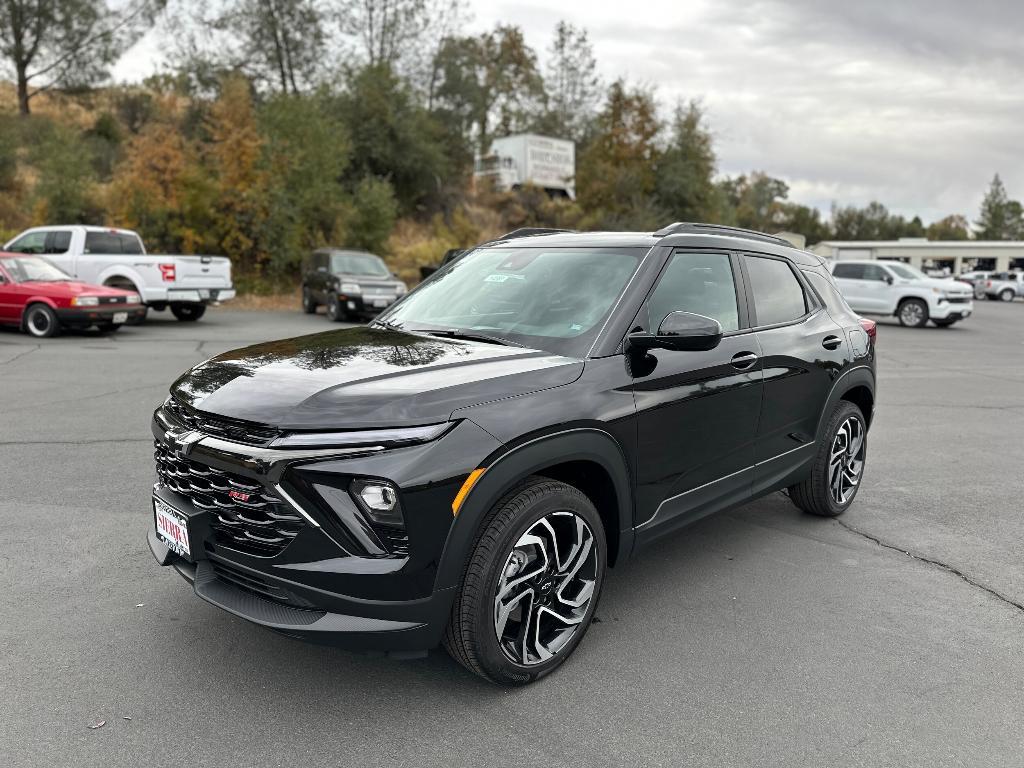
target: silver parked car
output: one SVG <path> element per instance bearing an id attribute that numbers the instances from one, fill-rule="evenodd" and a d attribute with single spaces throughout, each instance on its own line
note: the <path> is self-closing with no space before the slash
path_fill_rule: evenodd
<path id="1" fill-rule="evenodd" d="M 997 299 L 1008 302 L 1017 297 L 1024 297 L 1024 273 L 1017 271 L 1012 272 L 993 272 L 981 284 L 985 296 L 990 299 Z"/>

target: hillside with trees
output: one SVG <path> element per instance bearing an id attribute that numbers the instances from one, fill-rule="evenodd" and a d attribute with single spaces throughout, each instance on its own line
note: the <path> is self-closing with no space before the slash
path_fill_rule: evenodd
<path id="1" fill-rule="evenodd" d="M 12 0 L 0 5 L 0 55 L 11 82 L 0 85 L 0 238 L 40 223 L 92 223 L 137 228 L 153 250 L 230 255 L 241 284 L 265 290 L 292 285 L 303 253 L 327 243 L 379 251 L 406 278 L 415 279 L 418 265 L 435 263 L 447 248 L 464 247 L 521 225 L 652 230 L 672 220 L 700 220 L 804 235 L 810 244 L 823 239 L 884 239 L 908 236 L 964 240 L 976 231 L 959 213 L 930 224 L 892 214 L 878 201 L 861 208 L 835 205 L 828 215 L 790 200 L 787 183 L 761 170 L 726 178 L 719 173 L 713 130 L 698 99 L 680 102 L 663 114 L 654 90 L 622 79 L 603 83 L 586 30 L 559 22 L 543 55 L 529 46 L 517 26 L 501 24 L 478 35 L 466 32 L 466 12 L 460 0 L 140 0 L 115 8 L 102 0 Z M 473 159 L 493 138 L 523 131 L 568 138 L 577 142 L 577 200 L 553 199 L 537 188 L 502 193 L 472 182 Z M 100 87 L 111 63 L 154 22 L 170 32 L 167 73 L 134 86 Z M 1022 238 L 1022 211 L 996 177 L 975 226 L 978 238 Z"/>

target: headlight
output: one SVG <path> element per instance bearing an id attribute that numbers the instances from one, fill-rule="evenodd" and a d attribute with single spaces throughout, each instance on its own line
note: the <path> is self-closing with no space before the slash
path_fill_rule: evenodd
<path id="1" fill-rule="evenodd" d="M 396 296 L 402 296 L 406 294 L 408 290 L 406 284 L 398 284 L 396 287 Z"/>
<path id="2" fill-rule="evenodd" d="M 947 297 L 945 289 L 937 288 L 932 288 L 933 293 L 938 295 L 941 299 L 946 299 Z"/>
<path id="3" fill-rule="evenodd" d="M 139 294 L 135 293 L 130 293 L 126 298 L 126 303 L 131 304 L 141 303 L 141 298 Z"/>
<path id="4" fill-rule="evenodd" d="M 99 306 L 99 298 L 92 296 L 76 296 L 71 299 L 71 305 L 74 306 L 82 307 Z"/>
<path id="5" fill-rule="evenodd" d="M 356 283 L 342 283 L 340 286 L 340 292 L 348 294 L 361 294 L 361 286 Z"/>
<path id="6" fill-rule="evenodd" d="M 275 439 L 269 446 L 275 448 L 311 448 L 369 446 L 380 446 L 389 447 L 427 442 L 439 437 L 451 427 L 454 423 L 445 423 L 418 427 L 374 430 L 322 432 L 294 432 Z"/>

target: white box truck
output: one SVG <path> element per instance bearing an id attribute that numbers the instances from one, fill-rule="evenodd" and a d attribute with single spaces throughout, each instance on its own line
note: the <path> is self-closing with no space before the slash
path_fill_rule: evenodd
<path id="1" fill-rule="evenodd" d="M 518 134 L 492 140 L 490 153 L 477 159 L 475 174 L 476 178 L 492 178 L 497 189 L 504 190 L 514 189 L 531 183 L 555 194 L 563 194 L 575 200 L 575 146 L 572 141 L 533 134 Z"/>

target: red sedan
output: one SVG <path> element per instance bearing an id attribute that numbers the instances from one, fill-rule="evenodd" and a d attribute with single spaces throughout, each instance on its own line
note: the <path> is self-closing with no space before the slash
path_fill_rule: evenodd
<path id="1" fill-rule="evenodd" d="M 95 326 L 106 332 L 117 331 L 126 321 L 143 318 L 145 311 L 138 293 L 76 281 L 43 257 L 33 255 L 0 253 L 0 324 L 16 326 L 39 338 L 51 337 L 59 333 L 62 327 L 83 328 Z"/>

